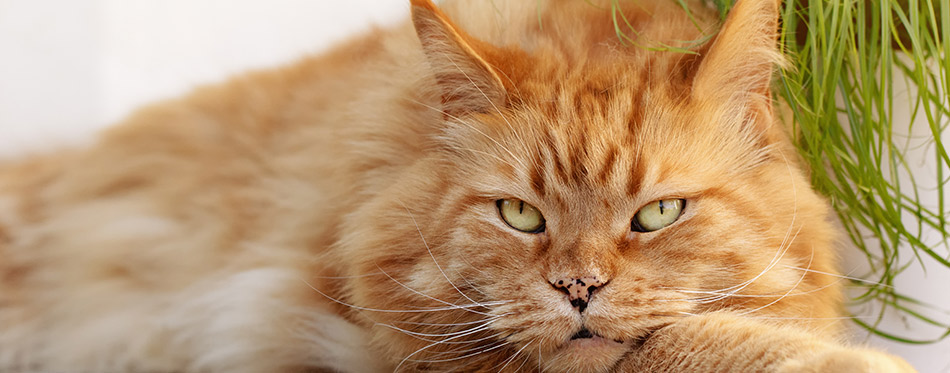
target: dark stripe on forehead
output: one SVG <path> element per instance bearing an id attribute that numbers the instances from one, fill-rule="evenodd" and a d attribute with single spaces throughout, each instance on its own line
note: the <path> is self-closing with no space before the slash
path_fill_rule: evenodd
<path id="1" fill-rule="evenodd" d="M 571 175 L 574 182 L 578 185 L 583 184 L 589 172 L 584 160 L 588 158 L 586 144 L 587 146 L 586 128 L 578 128 L 578 137 L 576 141 L 572 141 L 572 144 L 569 149 L 569 158 L 572 169 Z M 580 123 L 577 123 L 579 127 L 584 126 Z"/>
<path id="2" fill-rule="evenodd" d="M 606 152 L 604 163 L 597 177 L 597 181 L 600 183 L 606 183 L 614 172 L 614 166 L 616 162 L 618 155 L 618 147 L 614 144 L 610 144 L 607 153 Z"/>
<path id="3" fill-rule="evenodd" d="M 551 157 L 551 160 L 554 165 L 554 171 L 559 180 L 566 182 L 570 179 L 565 165 L 561 159 L 559 153 L 559 147 L 556 143 L 551 132 L 552 128 L 547 128 L 543 131 L 545 144 Z"/>
<path id="4" fill-rule="evenodd" d="M 645 102 L 646 96 L 645 92 L 647 87 L 641 86 L 631 90 L 631 97 L 629 105 L 630 110 L 628 111 L 627 118 L 627 124 L 628 135 L 634 135 L 641 127 L 644 118 L 647 102 Z"/>
<path id="5" fill-rule="evenodd" d="M 627 192 L 628 196 L 633 197 L 637 195 L 641 189 L 641 184 L 643 175 L 641 163 L 640 165 L 639 163 L 632 166 L 628 173 L 627 186 Z"/>
<path id="6" fill-rule="evenodd" d="M 542 151 L 539 147 L 534 154 L 534 155 L 530 178 L 531 188 L 541 197 L 545 197 L 546 193 L 546 179 L 545 175 L 546 171 L 545 164 L 543 157 Z"/>

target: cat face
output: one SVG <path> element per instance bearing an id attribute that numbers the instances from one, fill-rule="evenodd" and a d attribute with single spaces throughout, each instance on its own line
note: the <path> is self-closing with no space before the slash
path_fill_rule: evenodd
<path id="1" fill-rule="evenodd" d="M 353 279 L 346 287 L 349 298 L 374 325 L 375 345 L 391 352 L 399 366 L 420 369 L 513 370 L 526 364 L 556 371 L 606 371 L 653 331 L 692 314 L 727 309 L 755 316 L 822 316 L 833 308 L 831 284 L 805 270 L 832 271 L 824 204 L 810 189 L 781 130 L 772 127 L 771 104 L 767 96 L 774 51 L 775 8 L 743 0 L 715 41 L 697 56 L 643 52 L 588 52 L 599 57 L 566 67 L 558 48 L 537 47 L 532 53 L 488 47 L 462 34 L 431 3 L 415 2 L 414 21 L 438 87 L 442 88 L 442 107 L 432 116 L 441 122 L 437 148 L 402 175 L 398 181 L 351 216 L 361 224 L 343 238 Z M 750 31 L 761 35 L 762 46 L 748 45 Z M 743 21 L 757 15 L 764 26 Z M 737 33 L 747 47 L 735 49 Z"/>

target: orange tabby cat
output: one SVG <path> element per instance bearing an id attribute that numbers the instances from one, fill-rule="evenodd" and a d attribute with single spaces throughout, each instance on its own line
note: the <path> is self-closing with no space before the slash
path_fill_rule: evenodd
<path id="1" fill-rule="evenodd" d="M 685 12 L 670 1 L 621 1 L 623 19 L 613 19 L 608 4 L 579 1 L 456 1 L 437 8 L 426 0 L 412 0 L 412 24 L 368 34 L 321 56 L 276 70 L 253 73 L 141 111 L 101 137 L 96 146 L 10 162 L 0 166 L 0 372 L 82 372 L 503 371 L 603 372 L 608 371 L 912 371 L 900 358 L 841 343 L 840 283 L 835 268 L 827 204 L 813 192 L 782 128 L 775 123 L 769 87 L 774 65 L 781 59 L 776 49 L 777 3 L 771 0 L 740 0 L 715 38 L 692 54 L 645 49 L 704 37 Z M 694 19 L 707 31 L 716 25 L 711 11 L 695 4 Z M 613 30 L 616 22 L 638 46 L 626 46 Z"/>

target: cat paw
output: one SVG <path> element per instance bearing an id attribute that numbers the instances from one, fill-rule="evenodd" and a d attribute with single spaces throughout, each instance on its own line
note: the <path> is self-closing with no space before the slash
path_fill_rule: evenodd
<path id="1" fill-rule="evenodd" d="M 777 373 L 844 372 L 893 373 L 917 372 L 914 368 L 901 358 L 881 352 L 865 349 L 857 349 L 832 347 L 815 354 L 790 359 L 784 363 L 777 369 Z"/>

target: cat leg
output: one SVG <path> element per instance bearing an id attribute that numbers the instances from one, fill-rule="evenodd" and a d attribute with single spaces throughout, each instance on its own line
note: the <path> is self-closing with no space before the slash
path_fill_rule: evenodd
<path id="1" fill-rule="evenodd" d="M 830 340 L 821 339 L 804 331 L 722 312 L 689 317 L 661 329 L 652 335 L 618 367 L 618 371 L 681 372 L 915 372 L 913 368 L 900 358 L 867 348 L 849 347 Z"/>

